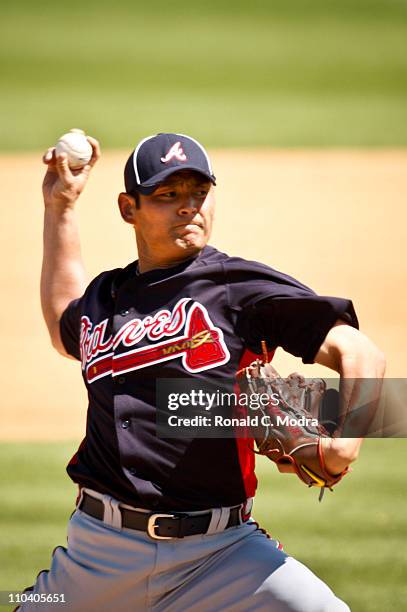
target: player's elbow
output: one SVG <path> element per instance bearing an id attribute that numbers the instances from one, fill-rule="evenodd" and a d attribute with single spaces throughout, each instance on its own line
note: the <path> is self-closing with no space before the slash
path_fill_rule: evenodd
<path id="1" fill-rule="evenodd" d="M 339 358 L 339 371 L 344 376 L 362 378 L 376 378 L 380 379 L 384 377 L 386 366 L 386 358 L 384 353 L 370 340 L 367 337 L 363 336 L 362 340 L 357 342 L 347 350 L 342 351 Z"/>
<path id="2" fill-rule="evenodd" d="M 375 345 L 375 359 L 376 369 L 378 373 L 378 378 L 383 378 L 385 374 L 387 363 L 386 357 L 383 351 L 382 351 L 377 347 Z"/>
<path id="3" fill-rule="evenodd" d="M 60 354 L 65 357 L 72 358 L 71 355 L 68 354 L 62 341 L 59 326 L 59 322 L 55 322 L 57 323 L 50 325 L 49 323 L 48 328 L 49 334 L 52 347 Z"/>
<path id="4" fill-rule="evenodd" d="M 51 343 L 53 348 L 60 354 L 64 356 L 68 356 L 67 355 L 66 351 L 61 341 L 56 338 L 51 338 Z"/>
<path id="5" fill-rule="evenodd" d="M 352 327 L 345 324 L 339 323 L 332 328 L 328 334 L 320 352 L 325 362 L 323 365 L 327 365 L 338 372 L 345 377 L 354 378 L 383 378 L 386 367 L 386 359 L 384 353 L 365 335 Z"/>

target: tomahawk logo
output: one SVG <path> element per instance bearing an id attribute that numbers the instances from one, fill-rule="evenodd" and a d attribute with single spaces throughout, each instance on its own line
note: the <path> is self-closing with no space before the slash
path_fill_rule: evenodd
<path id="1" fill-rule="evenodd" d="M 164 163 L 168 163 L 172 159 L 174 158 L 180 161 L 186 161 L 187 159 L 180 142 L 176 142 L 169 150 L 166 155 L 165 157 L 161 157 L 161 162 Z"/>
<path id="2" fill-rule="evenodd" d="M 86 315 L 81 320 L 81 334 L 80 345 L 82 365 L 87 381 L 91 383 L 109 374 L 114 377 L 122 374 L 174 359 L 180 359 L 184 369 L 191 373 L 199 372 L 219 366 L 229 361 L 230 355 L 223 338 L 222 330 L 214 326 L 205 307 L 198 302 L 192 302 L 189 297 L 179 300 L 172 311 L 162 309 L 153 316 L 148 316 L 143 319 L 133 319 L 121 327 L 114 336 L 105 337 L 108 324 L 107 318 L 95 326 Z M 116 350 L 122 347 L 130 348 L 138 344 L 143 338 L 147 338 L 151 343 L 146 346 L 120 352 Z"/>

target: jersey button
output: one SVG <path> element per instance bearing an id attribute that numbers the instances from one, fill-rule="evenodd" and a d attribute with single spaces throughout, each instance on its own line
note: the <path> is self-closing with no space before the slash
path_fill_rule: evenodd
<path id="1" fill-rule="evenodd" d="M 122 385 L 123 384 L 124 384 L 126 379 L 124 378 L 126 377 L 122 376 L 117 379 L 118 384 Z"/>
<path id="2" fill-rule="evenodd" d="M 129 310 L 125 309 L 123 310 L 121 310 L 120 314 L 121 316 L 125 316 L 129 314 Z"/>
<path id="3" fill-rule="evenodd" d="M 130 421 L 128 420 L 124 420 L 122 423 L 122 427 L 123 429 L 127 429 L 130 425 Z"/>
<path id="4" fill-rule="evenodd" d="M 129 469 L 129 472 L 133 475 L 137 474 L 136 473 L 136 469 L 132 467 L 132 468 Z"/>

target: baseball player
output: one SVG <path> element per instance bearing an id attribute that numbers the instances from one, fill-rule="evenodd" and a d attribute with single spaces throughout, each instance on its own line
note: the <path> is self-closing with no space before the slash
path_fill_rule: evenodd
<path id="1" fill-rule="evenodd" d="M 27 595 L 63 597 L 64 608 L 78 612 L 126 610 L 182 611 L 259 610 L 317 612 L 349 611 L 348 606 L 305 566 L 287 554 L 251 517 L 251 507 L 256 488 L 253 453 L 246 440 L 234 438 L 161 437 L 157 435 L 157 379 L 192 379 L 196 383 L 232 381 L 236 372 L 260 353 L 262 340 L 270 354 L 278 345 L 309 363 L 318 362 L 349 378 L 384 376 L 384 358 L 378 349 L 360 332 L 352 303 L 346 299 L 319 296 L 296 280 L 265 265 L 224 254 L 208 244 L 213 222 L 216 181 L 207 152 L 195 139 L 184 135 L 168 133 L 147 137 L 138 144 L 124 167 L 125 190 L 117 198 L 122 219 L 134 229 L 139 258 L 125 267 L 101 273 L 88 284 L 82 264 L 75 214 L 76 203 L 100 154 L 98 141 L 88 138 L 94 150 L 91 162 L 81 170 L 70 171 L 65 155 L 49 149 L 43 158 L 47 168 L 43 188 L 45 206 L 44 251 L 41 287 L 42 308 L 53 346 L 64 356 L 79 360 L 89 399 L 86 436 L 68 466 L 68 474 L 80 488 L 75 511 L 70 519 L 67 546 L 55 549 L 49 571 L 41 571 Z M 325 466 L 333 475 L 341 472 L 359 455 L 360 439 L 336 439 L 325 447 Z M 22 610 L 57 609 L 57 603 L 36 604 L 34 597 L 20 606 Z"/>

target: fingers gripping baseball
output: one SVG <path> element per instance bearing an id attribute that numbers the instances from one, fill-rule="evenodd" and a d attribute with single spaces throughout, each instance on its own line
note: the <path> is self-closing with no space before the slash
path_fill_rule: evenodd
<path id="1" fill-rule="evenodd" d="M 70 168 L 68 162 L 68 156 L 66 152 L 57 153 L 55 147 L 50 147 L 43 156 L 43 162 L 47 165 L 47 170 L 43 182 L 43 192 L 44 202 L 46 207 L 68 208 L 73 206 L 86 185 L 90 172 L 92 168 L 100 157 L 100 147 L 97 140 L 88 136 L 87 140 L 92 149 L 92 155 L 89 161 L 84 166 L 74 169 Z"/>

